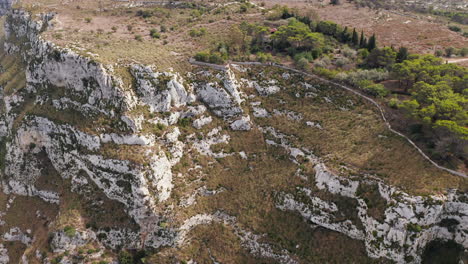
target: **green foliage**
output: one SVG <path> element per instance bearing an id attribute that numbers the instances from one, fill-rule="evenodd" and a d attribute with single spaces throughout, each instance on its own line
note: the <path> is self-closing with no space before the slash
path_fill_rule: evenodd
<path id="1" fill-rule="evenodd" d="M 376 37 L 374 33 L 369 40 L 367 44 L 367 49 L 370 51 L 374 50 L 377 46 L 376 39 Z"/>
<path id="2" fill-rule="evenodd" d="M 191 29 L 189 33 L 190 36 L 193 37 L 200 37 L 206 35 L 207 30 L 205 30 L 207 29 L 203 27 L 199 29 Z"/>
<path id="3" fill-rule="evenodd" d="M 455 54 L 456 50 L 454 47 L 447 47 L 445 50 L 445 55 L 448 57 L 450 57 Z"/>
<path id="4" fill-rule="evenodd" d="M 201 51 L 201 52 L 196 53 L 195 57 L 194 55 L 195 60 L 202 62 L 209 62 L 210 53 L 205 51 Z"/>
<path id="5" fill-rule="evenodd" d="M 135 35 L 134 39 L 135 37 L 135 40 L 142 42 L 143 41 L 143 37 L 140 35 Z"/>
<path id="6" fill-rule="evenodd" d="M 76 232 L 76 229 L 70 226 L 66 226 L 64 229 L 65 234 L 69 237 L 70 237 L 70 238 L 75 236 Z"/>
<path id="7" fill-rule="evenodd" d="M 420 225 L 411 223 L 408 223 L 407 228 L 408 231 L 413 232 L 420 232 L 422 231 L 422 227 Z"/>
<path id="8" fill-rule="evenodd" d="M 137 16 L 145 18 L 149 18 L 153 16 L 153 13 L 151 11 L 147 10 L 138 10 L 136 13 Z"/>
<path id="9" fill-rule="evenodd" d="M 401 103 L 400 100 L 396 99 L 398 98 L 393 98 L 391 99 L 390 99 L 388 103 L 389 107 L 390 107 L 394 109 L 398 109 Z"/>
<path id="10" fill-rule="evenodd" d="M 403 62 L 404 60 L 408 59 L 409 53 L 407 48 L 405 47 L 400 47 L 396 56 L 396 62 L 399 63 Z"/>
<path id="11" fill-rule="evenodd" d="M 373 68 L 388 68 L 392 66 L 395 62 L 396 58 L 396 53 L 393 49 L 388 47 L 385 47 L 381 49 L 372 49 L 372 50 L 366 60 L 365 63 L 368 67 Z"/>
<path id="12" fill-rule="evenodd" d="M 150 30 L 150 35 L 152 38 L 159 39 L 161 36 L 159 32 L 155 29 L 154 28 Z"/>
<path id="13" fill-rule="evenodd" d="M 407 89 L 415 83 L 422 81 L 433 85 L 440 81 L 447 81 L 456 93 L 462 93 L 466 86 L 468 72 L 467 68 L 458 66 L 455 64 L 442 64 L 442 59 L 429 55 L 421 55 L 423 56 L 410 55 L 408 59 L 400 63 L 395 64 L 392 69 L 394 75 L 405 87 Z"/>
<path id="14" fill-rule="evenodd" d="M 326 35 L 332 36 L 336 36 L 337 31 L 338 29 L 338 25 L 335 23 L 331 21 L 321 21 L 317 24 L 316 29 L 316 31 L 320 32 Z"/>
<path id="15" fill-rule="evenodd" d="M 460 27 L 452 25 L 451 24 L 448 28 L 452 31 L 457 32 L 461 32 L 462 30 Z"/>
<path id="16" fill-rule="evenodd" d="M 273 56 L 269 53 L 258 52 L 256 55 L 258 61 L 263 63 L 269 61 L 273 61 Z"/>
<path id="17" fill-rule="evenodd" d="M 373 82 L 369 80 L 363 80 L 358 83 L 359 88 L 366 92 L 368 94 L 377 97 L 384 97 L 388 95 L 389 93 L 389 91 L 381 84 L 376 84 Z"/>
<path id="18" fill-rule="evenodd" d="M 412 100 L 407 100 L 402 103 L 402 107 L 408 111 L 411 115 L 426 124 L 435 127 L 442 127 L 457 135 L 463 139 L 468 139 L 468 107 L 468 98 L 464 95 L 455 92 L 448 82 L 440 81 L 433 85 L 422 81 L 415 84 L 411 90 Z"/>
<path id="19" fill-rule="evenodd" d="M 359 44 L 359 37 L 357 32 L 355 28 L 353 30 L 352 37 L 351 41 L 354 46 L 357 47 Z"/>
<path id="20" fill-rule="evenodd" d="M 297 67 L 300 69 L 304 70 L 308 70 L 310 68 L 309 61 L 309 60 L 304 57 L 300 58 L 296 63 Z"/>
<path id="21" fill-rule="evenodd" d="M 367 41 L 366 39 L 363 31 L 361 31 L 361 34 L 359 43 L 359 47 L 362 48 L 367 48 Z"/>
<path id="22" fill-rule="evenodd" d="M 319 33 L 314 33 L 310 30 L 309 26 L 301 22 L 294 18 L 290 18 L 288 25 L 282 26 L 272 35 L 272 38 L 276 47 L 281 50 L 291 47 L 304 50 L 307 49 L 319 48 L 323 47 L 325 41 L 323 35 Z"/>
<path id="23" fill-rule="evenodd" d="M 128 251 L 123 250 L 123 251 L 120 252 L 118 256 L 118 260 L 119 264 L 134 264 L 133 257 Z"/>

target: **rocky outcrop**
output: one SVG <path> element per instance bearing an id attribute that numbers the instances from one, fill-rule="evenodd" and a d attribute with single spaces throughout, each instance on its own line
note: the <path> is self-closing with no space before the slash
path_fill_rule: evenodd
<path id="1" fill-rule="evenodd" d="M 315 189 L 298 187 L 295 193 L 283 193 L 279 194 L 277 206 L 281 210 L 297 212 L 305 219 L 313 224 L 338 232 L 357 240 L 361 240 L 365 242 L 368 255 L 374 258 L 387 258 L 399 263 L 420 263 L 422 254 L 427 244 L 435 240 L 452 240 L 468 249 L 468 235 L 465 231 L 468 224 L 468 213 L 467 194 L 459 193 L 452 191 L 446 196 L 412 196 L 394 187 L 389 186 L 374 178 L 367 178 L 351 179 L 338 176 L 331 172 L 320 159 L 315 156 L 308 150 L 291 146 L 286 136 L 269 127 L 261 128 L 263 132 L 274 136 L 277 141 L 267 140 L 268 144 L 280 146 L 288 151 L 293 161 L 298 162 L 297 158 L 305 159 L 314 164 L 315 176 Z M 358 217 L 354 220 L 342 220 L 342 214 L 335 201 L 327 201 L 319 198 L 321 192 L 329 193 L 342 199 L 354 200 L 358 203 L 354 212 Z M 371 203 L 378 203 L 363 196 L 363 192 L 369 191 L 370 186 L 377 187 L 373 193 L 373 199 L 381 199 L 384 204 L 379 217 L 370 213 Z"/>
<path id="2" fill-rule="evenodd" d="M 2 16 L 6 14 L 11 8 L 12 4 L 16 1 L 14 0 L 1 0 L 0 3 L 0 16 Z"/>
<path id="3" fill-rule="evenodd" d="M 100 64 L 90 54 L 83 55 L 69 49 L 60 48 L 42 39 L 40 34 L 48 25 L 53 13 L 32 18 L 28 13 L 14 9 L 8 16 L 5 28 L 6 34 L 5 51 L 20 55 L 26 65 L 26 88 L 11 94 L 2 94 L 5 110 L 0 117 L 0 136 L 2 160 L 1 185 L 3 192 L 10 195 L 37 197 L 50 204 L 61 204 L 62 189 L 50 190 L 38 187 L 47 169 L 48 177 L 55 176 L 70 183 L 70 192 L 87 195 L 91 185 L 106 198 L 123 206 L 124 212 L 136 223 L 136 228 L 116 226 L 83 228 L 71 234 L 58 229 L 52 232 L 51 247 L 56 253 L 73 252 L 85 245 L 95 242 L 116 250 L 123 248 L 154 248 L 181 246 L 189 240 L 189 232 L 198 225 L 221 223 L 231 228 L 243 246 L 253 254 L 283 263 L 298 263 L 288 251 L 264 242 L 263 237 L 238 224 L 236 218 L 220 212 L 190 214 L 182 213 L 184 218 L 167 224 L 178 205 L 171 198 L 181 193 L 174 190 L 176 182 L 183 182 L 186 189 L 205 180 L 194 176 L 207 177 L 193 156 L 194 167 L 185 174 L 184 169 L 174 170 L 186 153 L 200 155 L 204 166 L 210 166 L 218 159 L 240 157 L 241 163 L 255 164 L 256 155 L 226 147 L 241 131 L 258 130 L 266 135 L 266 144 L 285 149 L 294 165 L 302 164 L 299 160 L 310 162 L 315 171 L 311 187 L 300 186 L 293 192 L 278 192 L 275 206 L 279 209 L 296 213 L 315 226 L 320 226 L 363 242 L 370 257 L 386 258 L 399 263 L 412 262 L 417 263 L 425 246 L 434 239 L 452 240 L 467 248 L 468 207 L 466 195 L 454 191 L 445 196 L 420 197 L 410 195 L 371 177 L 357 178 L 342 178 L 328 170 L 324 163 L 308 149 L 290 144 L 287 136 L 271 127 L 258 127 L 243 104 L 249 98 L 243 92 L 244 87 L 263 97 L 272 96 L 286 89 L 282 82 L 269 78 L 266 82 L 259 79 L 238 81 L 235 70 L 229 68 L 221 72 L 205 71 L 184 75 L 172 72 L 159 72 L 152 66 L 127 65 L 133 82 L 128 86 L 112 66 Z M 259 101 L 252 103 L 252 115 L 265 121 L 271 117 L 279 116 L 291 121 L 303 123 L 312 129 L 323 129 L 321 123 L 303 120 L 308 116 L 294 111 L 271 109 Z M 229 191 L 221 185 L 210 191 L 206 186 L 193 188 L 194 192 L 180 203 L 185 209 L 195 204 L 196 195 L 206 197 Z M 3 236 L 3 240 L 19 242 L 28 247 L 34 241 L 34 235 L 13 226 Z M 367 185 L 375 187 L 374 198 L 384 201 L 379 216 L 371 212 L 371 206 L 361 192 Z M 354 212 L 344 219 L 340 200 L 352 201 L 355 208 L 346 208 Z M 7 249 L 0 243 L 0 263 L 8 262 Z M 71 111 L 83 119 L 73 122 L 62 117 Z M 304 84 L 307 97 L 317 97 L 315 88 Z M 222 125 L 209 114 L 209 110 L 226 122 Z M 282 74 L 283 81 L 293 79 L 292 74 Z M 60 117 L 49 115 L 53 111 L 60 113 Z M 86 121 L 90 121 L 88 127 L 79 126 Z M 106 126 L 94 120 L 102 118 Z M 106 154 L 108 147 L 116 150 Z M 36 107 L 43 111 L 29 111 Z M 100 206 L 101 200 L 92 205 Z"/>

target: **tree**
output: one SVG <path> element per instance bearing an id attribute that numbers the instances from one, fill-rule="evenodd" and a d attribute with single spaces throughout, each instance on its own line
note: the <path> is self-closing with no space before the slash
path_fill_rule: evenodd
<path id="1" fill-rule="evenodd" d="M 351 39 L 350 33 L 348 31 L 348 27 L 345 27 L 343 31 L 342 31 L 340 36 L 341 42 L 346 43 L 350 41 Z"/>
<path id="2" fill-rule="evenodd" d="M 367 42 L 363 31 L 361 31 L 361 34 L 359 43 L 359 47 L 362 48 L 366 48 L 367 46 Z"/>
<path id="3" fill-rule="evenodd" d="M 357 34 L 355 27 L 353 30 L 352 36 L 352 40 L 351 40 L 353 45 L 357 47 L 359 44 L 359 39 L 358 32 Z"/>
<path id="4" fill-rule="evenodd" d="M 290 18 L 288 25 L 282 26 L 273 34 L 271 38 L 273 39 L 277 48 L 281 49 L 285 49 L 291 47 L 298 49 L 307 49 L 318 48 L 322 47 L 325 41 L 322 34 L 318 33 L 314 33 L 310 30 L 309 26 L 301 22 L 294 18 Z"/>
<path id="5" fill-rule="evenodd" d="M 396 58 L 396 62 L 399 63 L 400 63 L 407 59 L 409 54 L 408 51 L 409 50 L 405 47 L 400 47 L 397 54 Z"/>
<path id="6" fill-rule="evenodd" d="M 376 44 L 376 38 L 374 33 L 369 40 L 367 44 L 367 48 L 370 52 L 371 51 L 375 49 L 377 45 Z"/>
<path id="7" fill-rule="evenodd" d="M 331 3 L 333 5 L 339 5 L 340 4 L 340 0 L 331 0 L 330 4 Z"/>
<path id="8" fill-rule="evenodd" d="M 367 67 L 368 66 L 372 68 L 389 68 L 395 63 L 396 57 L 396 52 L 389 47 L 384 47 L 386 48 L 379 49 L 377 48 L 372 50 L 366 60 Z"/>
<path id="9" fill-rule="evenodd" d="M 445 54 L 447 57 L 451 57 L 455 52 L 455 48 L 453 47 L 447 47 L 445 50 Z"/>
<path id="10" fill-rule="evenodd" d="M 435 127 L 444 127 L 464 139 L 468 139 L 468 112 L 465 107 L 468 102 L 468 99 L 462 95 L 453 91 L 447 82 L 442 81 L 433 85 L 423 82 L 417 82 L 411 90 L 411 92 L 413 99 L 408 101 L 404 101 L 402 105 L 412 116 L 420 120 L 425 124 Z"/>
<path id="11" fill-rule="evenodd" d="M 326 35 L 332 36 L 336 36 L 338 26 L 336 23 L 329 21 L 321 21 L 317 24 L 316 31 L 317 31 L 322 33 Z"/>

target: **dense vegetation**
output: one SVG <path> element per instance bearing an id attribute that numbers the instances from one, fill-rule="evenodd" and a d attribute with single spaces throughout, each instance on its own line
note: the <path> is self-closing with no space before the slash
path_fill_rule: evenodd
<path id="1" fill-rule="evenodd" d="M 350 30 L 330 21 L 319 21 L 310 14 L 302 14 L 296 10 L 281 6 L 275 6 L 268 14 L 268 20 L 264 25 L 244 23 L 232 29 L 233 34 L 228 42 L 221 43 L 212 50 L 200 52 L 195 56 L 196 60 L 220 64 L 229 59 L 238 60 L 255 59 L 261 61 L 276 61 L 293 60 L 298 68 L 307 71 L 311 70 L 320 75 L 346 83 L 372 96 L 381 98 L 392 107 L 404 112 L 411 119 L 419 125 L 417 133 L 424 133 L 429 149 L 433 150 L 434 154 L 442 159 L 453 154 L 462 158 L 466 155 L 465 145 L 468 139 L 468 73 L 466 68 L 451 64 L 444 64 L 441 59 L 431 55 L 422 56 L 409 54 L 408 48 L 379 47 L 375 35 L 368 38 L 365 34 L 354 29 Z M 398 80 L 398 87 L 390 89 L 383 84 L 388 80 Z M 455 53 L 466 53 L 465 49 L 457 51 L 448 47 L 444 54 L 449 56 Z"/>

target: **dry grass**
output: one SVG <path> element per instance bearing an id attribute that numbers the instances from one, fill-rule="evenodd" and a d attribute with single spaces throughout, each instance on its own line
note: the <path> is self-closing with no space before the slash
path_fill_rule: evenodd
<path id="1" fill-rule="evenodd" d="M 339 89 L 322 85 L 318 92 L 319 96 L 315 98 L 295 97 L 296 92 L 305 93 L 297 84 L 303 77 L 296 77 L 290 84 L 285 83 L 288 90 L 274 96 L 261 99 L 263 107 L 270 111 L 274 109 L 295 111 L 304 115 L 304 119 L 300 121 L 293 121 L 283 116 L 276 116 L 270 119 L 257 119 L 256 122 L 264 126 L 269 125 L 286 134 L 296 136 L 293 145 L 307 147 L 320 157 L 325 159 L 328 165 L 338 172 L 343 171 L 343 165 L 347 168 L 342 175 L 374 174 L 390 184 L 397 186 L 414 193 L 432 193 L 446 190 L 448 188 L 456 188 L 462 185 L 465 180 L 460 177 L 454 176 L 437 169 L 421 157 L 417 151 L 402 138 L 396 136 L 388 131 L 376 109 L 361 99 Z M 323 130 L 306 126 L 305 121 L 319 122 L 322 126 Z M 269 77 L 281 79 L 279 72 L 265 70 Z M 332 103 L 328 103 L 323 99 L 324 95 L 332 99 Z M 312 84 L 317 82 L 313 80 L 306 80 Z M 287 103 L 279 103 L 280 99 Z M 348 110 L 341 110 L 344 106 Z M 353 106 L 348 100 L 352 100 Z"/>
<path id="2" fill-rule="evenodd" d="M 186 59 L 192 56 L 198 51 L 210 48 L 229 38 L 232 26 L 244 21 L 258 21 L 262 18 L 257 9 L 252 9 L 244 14 L 238 14 L 239 4 L 234 4 L 220 8 L 214 8 L 214 3 L 199 2 L 208 10 L 214 10 L 198 15 L 196 8 L 174 8 L 159 6 L 128 8 L 125 3 L 108 0 L 100 1 L 103 8 L 99 8 L 97 1 L 83 0 L 66 3 L 50 0 L 52 1 L 22 1 L 21 6 L 30 6 L 34 12 L 41 12 L 52 11 L 57 13 L 51 29 L 44 33 L 44 37 L 62 46 L 66 46 L 85 56 L 90 56 L 89 52 L 98 55 L 95 60 L 106 63 L 123 63 L 138 62 L 144 64 L 154 64 L 164 70 L 171 68 L 181 72 L 191 69 Z M 191 37 L 188 32 L 192 29 L 206 27 L 207 34 L 200 37 Z M 167 32 L 161 32 L 161 39 L 151 39 L 150 30 L 155 29 L 160 32 L 162 27 L 166 28 Z M 137 10 L 144 10 L 154 12 L 153 16 L 145 18 L 136 15 Z M 141 41 L 135 39 L 136 36 L 141 36 Z"/>

